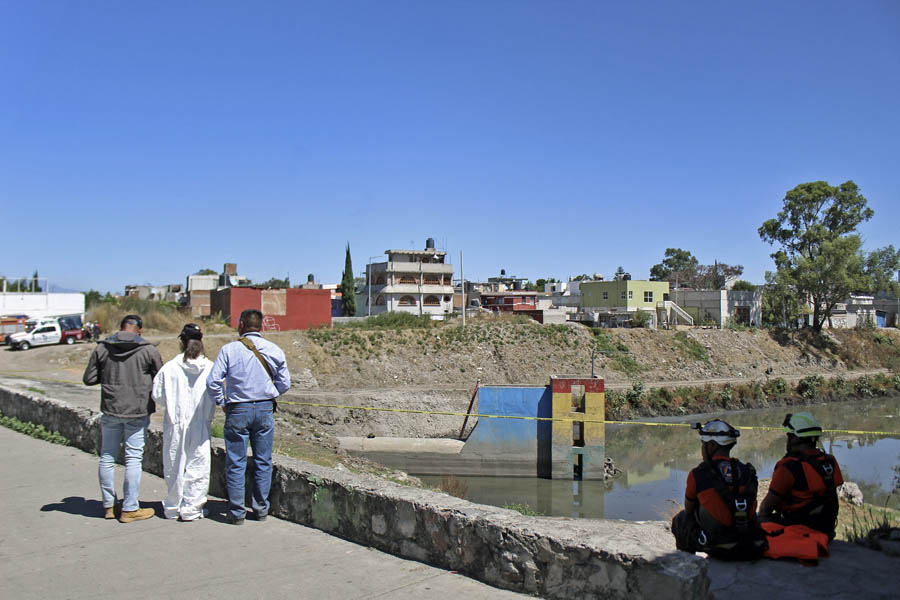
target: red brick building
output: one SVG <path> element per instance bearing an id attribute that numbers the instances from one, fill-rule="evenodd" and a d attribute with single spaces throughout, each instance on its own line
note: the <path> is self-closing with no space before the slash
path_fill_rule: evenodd
<path id="1" fill-rule="evenodd" d="M 305 329 L 321 326 L 331 326 L 331 294 L 329 290 L 292 288 L 268 289 L 241 286 L 211 291 L 211 311 L 213 315 L 220 313 L 232 327 L 237 328 L 241 311 L 248 309 L 258 309 L 264 314 L 264 331 L 275 331 Z"/>

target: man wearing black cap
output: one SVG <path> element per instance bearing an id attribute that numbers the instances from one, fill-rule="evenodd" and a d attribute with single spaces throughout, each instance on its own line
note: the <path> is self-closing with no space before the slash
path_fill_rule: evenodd
<path id="1" fill-rule="evenodd" d="M 142 321 L 139 315 L 127 315 L 122 319 L 119 331 L 105 339 L 95 347 L 83 376 L 83 382 L 87 385 L 101 384 L 101 422 L 102 439 L 98 474 L 106 520 L 115 518 L 116 497 L 114 479 L 114 464 L 123 440 L 125 447 L 125 476 L 120 521 L 124 523 L 150 518 L 155 514 L 152 508 L 140 508 L 138 500 L 145 435 L 150 416 L 155 410 L 155 404 L 151 398 L 153 379 L 162 366 L 161 356 L 155 346 L 141 337 Z"/>

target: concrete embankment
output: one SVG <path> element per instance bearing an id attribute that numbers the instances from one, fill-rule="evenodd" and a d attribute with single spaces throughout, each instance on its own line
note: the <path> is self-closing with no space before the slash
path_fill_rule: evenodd
<path id="1" fill-rule="evenodd" d="M 475 504 L 432 491 L 399 485 L 372 476 L 347 473 L 276 455 L 271 498 L 273 515 L 317 528 L 355 542 L 465 574 L 495 586 L 552 598 L 710 598 L 710 585 L 706 560 L 676 551 L 664 523 L 524 517 L 513 511 Z M 84 394 L 96 399 L 96 392 L 75 386 L 56 386 L 42 395 L 27 389 L 36 384 L 27 380 L 3 379 L 0 383 L 0 411 L 62 433 L 80 449 L 93 453 L 99 448 L 99 412 L 51 396 L 76 396 Z M 161 427 L 152 422 L 145 451 L 144 470 L 161 475 Z M 213 440 L 211 494 L 224 494 L 224 448 L 221 440 Z"/>

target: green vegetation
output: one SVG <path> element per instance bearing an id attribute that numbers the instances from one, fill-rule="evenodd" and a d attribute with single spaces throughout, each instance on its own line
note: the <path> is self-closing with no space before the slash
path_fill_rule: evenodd
<path id="1" fill-rule="evenodd" d="M 611 390 L 606 391 L 607 419 L 621 420 L 643 416 L 652 416 L 694 414 L 722 410 L 735 410 L 801 402 L 845 400 L 849 397 L 867 398 L 881 396 L 896 395 L 900 389 L 900 376 L 875 375 L 862 377 L 849 383 L 842 376 L 827 380 L 820 376 L 815 375 L 804 378 L 793 389 L 783 378 L 775 378 L 762 385 L 758 382 L 743 384 L 727 384 L 723 386 L 700 386 L 646 389 L 640 380 L 633 380 L 631 389 L 625 391 Z"/>
<path id="2" fill-rule="evenodd" d="M 819 395 L 824 385 L 824 377 L 817 375 L 810 375 L 800 380 L 796 388 L 796 391 L 799 396 L 805 400 L 813 400 Z"/>
<path id="3" fill-rule="evenodd" d="M 733 292 L 734 291 L 744 291 L 755 292 L 757 288 L 754 284 L 745 280 L 737 280 L 731 288 Z"/>
<path id="4" fill-rule="evenodd" d="M 254 284 L 260 287 L 267 288 L 279 289 L 286 288 L 290 288 L 290 281 L 287 277 L 283 279 L 273 278 L 258 284 Z"/>
<path id="5" fill-rule="evenodd" d="M 690 337 L 685 331 L 679 331 L 673 337 L 676 349 L 684 358 L 709 363 L 708 351 L 701 343 Z"/>
<path id="6" fill-rule="evenodd" d="M 342 307 L 344 316 L 355 316 L 357 310 L 355 292 L 355 285 L 349 243 L 346 244 L 345 265 L 340 286 L 340 291 L 342 295 Z"/>
<path id="7" fill-rule="evenodd" d="M 743 272 L 743 267 L 739 265 L 729 265 L 716 261 L 711 265 L 701 265 L 697 259 L 688 251 L 680 248 L 666 248 L 662 262 L 650 268 L 650 279 L 657 281 L 667 281 L 680 286 L 688 286 L 695 289 L 723 289 L 728 278 L 740 276 Z"/>
<path id="8" fill-rule="evenodd" d="M 219 438 L 224 439 L 224 423 L 212 423 L 210 433 L 211 437 Z"/>
<path id="9" fill-rule="evenodd" d="M 5 416 L 0 412 L 0 425 L 40 440 L 67 446 L 72 444 L 69 440 L 57 432 L 51 432 L 45 429 L 43 425 L 37 425 L 30 422 L 22 421 L 15 417 Z"/>
<path id="10" fill-rule="evenodd" d="M 44 390 L 37 388 L 29 386 L 25 388 L 26 390 L 31 392 L 43 395 L 47 394 Z"/>
<path id="11" fill-rule="evenodd" d="M 439 324 L 428 315 L 416 315 L 411 313 L 401 312 L 386 312 L 375 316 L 369 317 L 363 320 L 337 324 L 333 325 L 335 329 L 390 329 L 394 330 L 409 329 L 426 329 L 435 327 Z"/>
<path id="12" fill-rule="evenodd" d="M 777 250 L 771 255 L 775 262 L 776 273 L 767 275 L 767 282 L 778 290 L 776 297 L 810 298 L 813 306 L 811 327 L 816 332 L 820 332 L 838 303 L 845 302 L 851 293 L 875 288 L 892 279 L 892 275 L 900 265 L 900 255 L 892 246 L 877 250 L 868 256 L 862 250 L 862 241 L 856 230 L 860 224 L 871 219 L 874 213 L 854 182 L 848 181 L 832 187 L 825 180 L 800 184 L 785 194 L 782 209 L 775 218 L 765 221 L 757 231 L 761 239 L 775 246 Z"/>
<path id="13" fill-rule="evenodd" d="M 502 508 L 515 511 L 525 516 L 544 516 L 544 514 L 535 510 L 526 503 L 512 503 L 503 505 Z"/>
<path id="14" fill-rule="evenodd" d="M 638 310 L 633 314 L 631 322 L 631 326 L 637 328 L 647 328 L 650 324 L 651 318 L 651 314 L 647 311 L 642 310 Z"/>
<path id="15" fill-rule="evenodd" d="M 11 280 L 8 279 L 4 276 L 0 276 L 0 289 L 2 289 L 3 282 L 6 282 L 6 290 L 10 292 L 39 292 L 43 291 L 38 282 L 38 273 L 36 269 L 33 276 L 30 280 L 26 278 Z"/>
<path id="16" fill-rule="evenodd" d="M 645 370 L 635 359 L 632 352 L 629 349 L 621 340 L 615 339 L 606 329 L 600 328 L 592 328 L 592 332 L 594 336 L 594 348 L 609 359 L 608 366 L 616 370 L 633 377 L 639 374 Z"/>

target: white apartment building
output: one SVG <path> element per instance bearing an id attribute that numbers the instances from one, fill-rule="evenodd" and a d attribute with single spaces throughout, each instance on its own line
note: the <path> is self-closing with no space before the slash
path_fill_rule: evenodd
<path id="1" fill-rule="evenodd" d="M 386 250 L 387 262 L 368 264 L 366 272 L 366 282 L 367 286 L 366 303 L 371 298 L 371 310 L 361 313 L 375 315 L 385 312 L 407 312 L 419 315 L 429 315 L 433 318 L 441 319 L 453 312 L 452 302 L 454 290 L 452 283 L 453 265 L 445 263 L 446 252 L 435 250 L 433 240 L 429 239 L 424 250 Z"/>

